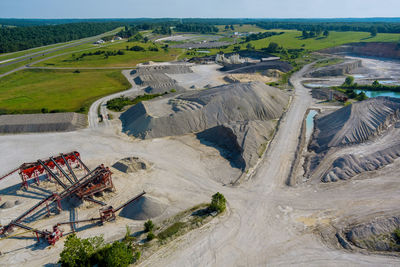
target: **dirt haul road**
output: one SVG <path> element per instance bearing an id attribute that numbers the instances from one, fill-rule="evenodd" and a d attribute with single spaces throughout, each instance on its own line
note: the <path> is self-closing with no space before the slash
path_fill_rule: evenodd
<path id="1" fill-rule="evenodd" d="M 399 265 L 400 259 L 382 256 L 353 253 L 333 247 L 322 240 L 321 236 L 315 234 L 315 229 L 329 229 L 329 223 L 340 217 L 350 217 L 356 213 L 360 216 L 375 211 L 395 209 L 400 198 L 394 189 L 384 192 L 383 186 L 372 181 L 362 181 L 361 186 L 357 184 L 331 185 L 304 185 L 294 188 L 285 185 L 295 153 L 303 117 L 307 109 L 313 103 L 309 91 L 300 84 L 302 76 L 310 66 L 307 66 L 292 77 L 291 81 L 296 89 L 295 96 L 264 159 L 252 179 L 237 187 L 222 187 L 220 191 L 227 197 L 229 209 L 226 214 L 211 223 L 180 238 L 161 249 L 144 262 L 141 266 L 283 266 L 331 266 L 344 265 L 348 266 L 361 265 L 376 266 L 389 263 Z M 385 199 L 389 196 L 394 200 Z M 370 204 L 376 200 L 377 204 Z"/>

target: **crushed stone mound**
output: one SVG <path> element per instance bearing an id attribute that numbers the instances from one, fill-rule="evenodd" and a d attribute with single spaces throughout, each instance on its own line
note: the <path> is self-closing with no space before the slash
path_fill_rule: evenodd
<path id="1" fill-rule="evenodd" d="M 346 61 L 338 64 L 337 64 L 318 68 L 312 71 L 305 75 L 305 77 L 313 77 L 315 78 L 329 76 L 343 76 L 351 73 L 355 70 L 361 67 L 362 67 L 362 61 L 360 60 L 344 60 Z"/>
<path id="2" fill-rule="evenodd" d="M 398 138 L 400 134 L 399 124 L 400 118 L 400 99 L 384 97 L 370 99 L 350 105 L 324 116 L 320 117 L 315 120 L 315 128 L 309 148 L 312 153 L 305 166 L 308 177 L 315 174 L 320 178 L 322 182 L 335 182 L 341 180 L 346 180 L 365 172 L 378 170 L 394 162 L 400 155 L 400 139 Z M 345 153 L 340 151 L 353 146 L 354 150 L 350 150 Z M 368 141 L 368 149 L 363 148 L 362 144 Z"/>
<path id="3" fill-rule="evenodd" d="M 270 140 L 275 127 L 275 123 L 268 121 L 248 121 L 246 122 L 237 122 L 229 124 L 220 125 L 206 130 L 197 134 L 197 136 L 205 145 L 208 142 L 220 149 L 221 155 L 230 161 L 234 167 L 241 169 L 243 171 L 248 167 L 254 166 L 257 162 L 260 156 L 264 151 L 266 143 Z"/>
<path id="4" fill-rule="evenodd" d="M 145 90 L 147 94 L 148 93 L 161 93 L 168 92 L 172 89 L 174 89 L 178 92 L 182 92 L 186 90 L 183 87 L 179 86 L 176 80 L 172 79 L 168 74 L 178 74 L 193 73 L 192 69 L 190 68 L 191 64 L 161 64 L 157 65 L 153 64 L 151 65 L 140 65 L 136 72 L 138 76 L 134 79 L 135 83 L 141 86 L 146 86 Z"/>
<path id="5" fill-rule="evenodd" d="M 87 127 L 87 119 L 86 115 L 82 114 L 75 113 L 69 112 L 71 113 L 59 113 L 37 114 L 11 115 L 4 115 L 0 116 L 0 133 L 20 133 L 43 132 L 54 132 L 73 131 Z"/>
<path id="6" fill-rule="evenodd" d="M 163 203 L 159 200 L 153 197 L 147 196 L 145 195 L 138 200 L 128 205 L 121 210 L 119 216 L 135 220 L 146 220 L 157 217 L 163 214 L 167 207 L 167 205 Z"/>
<path id="7" fill-rule="evenodd" d="M 150 164 L 146 161 L 142 160 L 137 157 L 129 157 L 120 160 L 112 165 L 112 167 L 122 172 L 127 173 L 132 173 L 136 172 L 140 170 L 147 170 L 150 166 Z"/>
<path id="8" fill-rule="evenodd" d="M 209 128 L 226 123 L 241 121 L 259 120 L 263 121 L 276 119 L 281 116 L 288 102 L 288 96 L 283 91 L 258 82 L 252 83 L 244 83 L 224 85 L 194 93 L 186 93 L 180 96 L 167 99 L 155 99 L 151 101 L 142 102 L 132 107 L 122 114 L 121 118 L 123 125 L 123 131 L 130 135 L 144 139 L 200 132 Z"/>
<path id="9" fill-rule="evenodd" d="M 240 157 L 233 156 L 235 164 L 241 169 L 254 163 L 259 146 L 263 144 L 265 139 L 270 139 L 273 122 L 281 117 L 288 102 L 288 95 L 279 89 L 268 86 L 260 82 L 251 83 L 239 83 L 224 85 L 193 93 L 187 93 L 174 97 L 142 102 L 134 106 L 121 115 L 123 131 L 130 135 L 144 139 L 180 135 L 191 133 L 199 133 L 211 129 L 203 134 L 198 135 L 199 138 L 218 145 L 227 146 L 222 144 L 223 139 L 217 140 L 212 137 L 214 132 L 229 136 L 229 142 L 236 142 L 240 148 L 236 146 L 231 150 L 232 155 L 240 154 L 245 163 L 241 162 Z M 219 126 L 220 128 L 210 129 Z"/>
<path id="10" fill-rule="evenodd" d="M 7 201 L 3 203 L 0 207 L 2 209 L 8 209 L 14 207 L 15 205 L 13 202 Z"/>
<path id="11" fill-rule="evenodd" d="M 399 119 L 400 103 L 400 99 L 387 97 L 373 98 L 347 106 L 315 120 L 315 130 L 310 148 L 315 151 L 319 152 L 335 147 L 361 143 L 366 141 L 373 137 L 378 135 L 384 131 L 392 123 Z"/>
<path id="12" fill-rule="evenodd" d="M 379 218 L 367 223 L 354 226 L 345 233 L 348 240 L 349 241 L 358 247 L 370 250 L 377 251 L 399 251 L 400 247 L 396 244 L 397 241 L 393 234 L 395 230 L 400 228 L 400 216 L 394 216 L 387 218 Z"/>

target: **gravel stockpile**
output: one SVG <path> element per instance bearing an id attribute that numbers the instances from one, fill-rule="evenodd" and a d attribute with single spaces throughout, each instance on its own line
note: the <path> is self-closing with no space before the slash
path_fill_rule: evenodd
<path id="1" fill-rule="evenodd" d="M 166 209 L 168 206 L 157 199 L 148 196 L 144 196 L 136 201 L 131 203 L 122 209 L 119 215 L 123 217 L 135 220 L 145 220 L 157 217 L 161 215 Z"/>
<path id="2" fill-rule="evenodd" d="M 379 218 L 367 223 L 354 226 L 346 232 L 346 236 L 347 240 L 358 247 L 374 251 L 400 251 L 400 247 L 398 244 L 399 240 L 397 238 L 394 233 L 395 230 L 400 228 L 400 216 L 394 216 L 387 218 Z"/>
<path id="3" fill-rule="evenodd" d="M 150 93 L 160 93 L 169 92 L 172 88 L 179 92 L 185 91 L 185 89 L 178 85 L 177 81 L 168 76 L 168 74 L 180 74 L 191 73 L 193 72 L 190 67 L 190 64 L 162 64 L 158 65 L 142 65 L 138 68 L 137 72 L 137 76 L 134 80 L 137 85 L 146 86 L 145 92 Z"/>
<path id="4" fill-rule="evenodd" d="M 271 60 L 273 61 L 268 61 L 256 63 L 247 63 L 239 64 L 225 65 L 221 70 L 221 71 L 225 71 L 228 73 L 249 73 L 262 72 L 267 71 L 271 69 L 276 70 L 278 70 L 282 72 L 286 72 L 291 71 L 293 67 L 288 63 L 283 61 L 275 60 Z"/>
<path id="5" fill-rule="evenodd" d="M 122 172 L 127 173 L 132 173 L 137 172 L 141 170 L 147 170 L 150 166 L 151 165 L 147 162 L 138 158 L 139 157 L 129 157 L 120 160 L 112 165 L 112 167 Z"/>
<path id="6" fill-rule="evenodd" d="M 274 125 L 272 121 L 281 118 L 288 101 L 288 96 L 282 91 L 259 82 L 240 83 L 224 85 L 193 93 L 187 93 L 167 99 L 157 99 L 140 103 L 134 106 L 121 115 L 123 131 L 129 135 L 144 139 L 180 135 L 191 133 L 199 133 L 199 138 L 221 147 L 226 147 L 230 149 L 228 157 L 232 159 L 234 164 L 241 169 L 250 166 L 256 162 L 257 154 L 262 144 L 269 140 Z"/>
<path id="7" fill-rule="evenodd" d="M 380 134 L 387 129 L 388 125 L 399 119 L 400 103 L 400 99 L 385 97 L 373 98 L 347 106 L 325 116 L 319 118 L 315 120 L 315 130 L 310 148 L 317 152 L 321 152 L 330 148 L 335 147 L 361 143 L 366 141 L 371 138 Z"/>
<path id="8" fill-rule="evenodd" d="M 13 115 L 4 115 L 0 116 L 0 133 L 8 134 L 11 133 L 22 133 L 45 132 L 55 132 L 74 131 L 86 127 L 87 123 L 87 116 L 83 114 L 73 113 L 48 113 L 46 114 L 35 114 Z"/>
<path id="9" fill-rule="evenodd" d="M 306 77 L 313 77 L 315 78 L 329 76 L 343 76 L 347 74 L 350 74 L 355 70 L 361 67 L 362 67 L 362 61 L 360 60 L 345 60 L 347 61 L 337 64 L 318 68 L 312 71 L 308 74 L 307 73 Z"/>
<path id="10" fill-rule="evenodd" d="M 335 182 L 341 180 L 346 180 L 363 173 L 380 169 L 394 162 L 394 160 L 400 157 L 400 130 L 399 126 L 400 114 L 400 99 L 384 97 L 370 99 L 347 106 L 315 120 L 315 129 L 309 147 L 311 154 L 306 164 L 306 169 L 308 169 L 308 176 L 314 175 L 319 178 L 324 182 Z"/>

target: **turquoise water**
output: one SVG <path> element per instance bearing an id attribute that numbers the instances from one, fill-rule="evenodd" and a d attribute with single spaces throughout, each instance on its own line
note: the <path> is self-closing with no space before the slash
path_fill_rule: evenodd
<path id="1" fill-rule="evenodd" d="M 382 91 L 372 91 L 358 90 L 354 90 L 357 94 L 361 92 L 363 92 L 367 95 L 365 96 L 371 97 L 386 96 L 391 97 L 400 98 L 400 92 Z"/>
<path id="2" fill-rule="evenodd" d="M 307 116 L 306 121 L 306 139 L 307 141 L 310 137 L 314 127 L 314 117 L 319 113 L 315 110 L 310 110 L 310 111 Z"/>
<path id="3" fill-rule="evenodd" d="M 303 84 L 307 87 L 312 88 L 329 87 L 331 86 L 329 85 L 317 83 L 307 83 Z"/>

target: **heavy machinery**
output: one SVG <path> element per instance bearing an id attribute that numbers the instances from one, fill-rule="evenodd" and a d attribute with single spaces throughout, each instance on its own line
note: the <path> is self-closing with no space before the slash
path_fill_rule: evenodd
<path id="1" fill-rule="evenodd" d="M 116 213 L 123 208 L 142 197 L 147 192 L 143 192 L 132 198 L 126 202 L 115 209 L 111 206 L 106 207 L 99 210 L 100 217 L 94 218 L 75 221 L 71 221 L 58 223 L 52 227 L 52 231 L 44 230 L 38 230 L 26 225 L 22 224 L 21 221 L 28 213 L 24 216 L 20 216 L 20 217 L 13 221 L 7 226 L 0 229 L 0 234 L 3 234 L 15 227 L 21 228 L 35 233 L 38 241 L 42 238 L 46 240 L 49 245 L 53 245 L 63 236 L 63 232 L 60 227 L 61 225 L 81 223 L 88 222 L 98 222 L 102 224 L 116 219 Z"/>
<path id="2" fill-rule="evenodd" d="M 47 174 L 47 177 L 52 177 L 58 181 L 61 174 L 71 183 L 76 182 L 77 178 L 72 168 L 81 168 L 88 172 L 90 171 L 82 161 L 80 157 L 80 152 L 74 151 L 69 153 L 63 154 L 58 155 L 60 156 L 51 157 L 45 160 L 39 160 L 35 162 L 27 163 L 22 164 L 17 168 L 0 177 L 0 181 L 5 178 L 18 171 L 22 181 L 22 187 L 26 189 L 28 188 L 28 181 L 35 180 L 38 185 L 40 183 L 39 178 L 42 174 Z M 63 168 L 66 167 L 72 178 L 72 180 Z M 56 179 L 54 177 L 57 175 Z"/>

